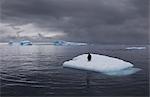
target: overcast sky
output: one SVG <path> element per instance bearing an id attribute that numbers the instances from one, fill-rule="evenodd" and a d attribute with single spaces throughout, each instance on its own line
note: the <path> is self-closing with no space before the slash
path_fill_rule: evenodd
<path id="1" fill-rule="evenodd" d="M 42 39 L 42 40 L 53 39 L 60 39 L 70 41 L 76 41 L 96 43 L 112 43 L 116 44 L 120 43 L 124 44 L 128 43 L 135 44 L 144 43 L 148 43 L 148 13 L 149 0 L 0 0 L 1 7 L 0 11 L 1 15 L 0 28 L 0 41 L 7 41 L 12 39 L 16 39 L 17 36 L 24 38 L 31 39 L 36 41 Z"/>

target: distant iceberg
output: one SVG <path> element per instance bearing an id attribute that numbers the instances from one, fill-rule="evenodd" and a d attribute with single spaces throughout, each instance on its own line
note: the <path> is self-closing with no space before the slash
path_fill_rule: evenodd
<path id="1" fill-rule="evenodd" d="M 55 40 L 57 41 L 53 41 L 52 44 L 55 45 L 59 45 L 57 46 L 64 45 L 67 43 L 65 41 L 59 40 Z"/>
<path id="2" fill-rule="evenodd" d="M 31 45 L 32 45 L 32 42 L 28 40 L 22 40 L 24 41 L 20 41 L 20 45 L 24 46 Z"/>
<path id="3" fill-rule="evenodd" d="M 9 41 L 8 44 L 14 46 L 19 46 L 17 45 L 25 46 L 32 45 L 32 42 L 28 40 L 24 40 L 20 41 Z"/>
<path id="4" fill-rule="evenodd" d="M 73 46 L 78 45 L 87 45 L 87 43 L 81 43 L 73 42 L 69 42 L 61 40 L 58 40 L 54 41 L 50 44 L 58 46 L 62 46 L 75 45 Z"/>
<path id="5" fill-rule="evenodd" d="M 132 64 L 129 62 L 124 61 L 120 59 L 115 58 L 102 55 L 95 54 L 91 54 L 92 56 L 92 60 L 89 62 L 87 59 L 88 54 L 82 54 L 84 55 L 80 55 L 76 57 L 71 60 L 67 61 L 63 63 L 63 67 L 68 67 L 78 69 L 88 70 L 93 71 L 100 72 L 104 74 L 111 75 L 121 76 L 122 75 L 127 75 L 135 73 L 141 69 L 139 69 L 133 68 L 133 64 Z"/>
<path id="6" fill-rule="evenodd" d="M 146 49 L 146 47 L 128 47 L 125 49 L 130 50 L 135 50 L 133 49 L 138 50 Z"/>
<path id="7" fill-rule="evenodd" d="M 11 45 L 15 42 L 12 41 L 9 41 L 8 44 Z"/>

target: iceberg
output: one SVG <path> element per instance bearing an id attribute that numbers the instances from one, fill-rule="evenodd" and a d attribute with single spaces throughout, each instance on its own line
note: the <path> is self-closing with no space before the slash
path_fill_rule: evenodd
<path id="1" fill-rule="evenodd" d="M 9 41 L 8 44 L 11 45 L 13 44 L 13 41 Z"/>
<path id="2" fill-rule="evenodd" d="M 31 45 L 33 45 L 31 44 L 33 43 L 28 40 L 22 40 L 24 41 L 20 41 L 20 45 L 24 46 Z"/>
<path id="3" fill-rule="evenodd" d="M 100 72 L 104 74 L 111 75 L 127 75 L 132 74 L 140 70 L 141 69 L 135 69 L 133 68 L 133 64 L 132 64 L 129 62 L 124 61 L 120 59 L 107 56 L 104 55 L 92 54 L 91 53 L 92 59 L 93 60 L 89 61 L 87 59 L 88 54 L 83 54 L 81 55 L 80 55 L 76 57 L 71 60 L 67 61 L 63 63 L 63 67 L 67 67 L 71 68 L 80 69 L 93 71 Z"/>
<path id="4" fill-rule="evenodd" d="M 61 40 L 58 40 L 54 41 L 50 44 L 58 46 L 62 46 L 75 45 L 73 46 L 80 45 L 88 45 L 86 43 L 82 43 L 70 42 L 65 41 Z"/>
<path id="5" fill-rule="evenodd" d="M 67 42 L 60 40 L 59 40 L 52 42 L 53 45 L 62 46 L 60 45 L 65 45 L 66 43 Z"/>

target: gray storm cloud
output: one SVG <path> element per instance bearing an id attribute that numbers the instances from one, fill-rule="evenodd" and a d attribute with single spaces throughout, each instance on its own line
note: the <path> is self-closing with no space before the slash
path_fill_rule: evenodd
<path id="1" fill-rule="evenodd" d="M 5 36 L 5 39 L 9 40 L 9 38 L 14 37 L 15 38 L 17 31 L 23 30 L 20 35 L 32 38 L 31 36 L 36 36 L 37 32 L 42 34 L 44 36 L 43 41 L 47 37 L 58 39 L 62 39 L 70 41 L 77 41 L 97 43 L 115 43 L 113 44 L 122 43 L 139 44 L 144 43 L 148 43 L 148 12 L 149 0 L 1 0 L 1 24 L 4 30 L 0 30 L 1 35 L 0 36 L 2 41 Z M 19 29 L 15 29 L 16 25 Z"/>

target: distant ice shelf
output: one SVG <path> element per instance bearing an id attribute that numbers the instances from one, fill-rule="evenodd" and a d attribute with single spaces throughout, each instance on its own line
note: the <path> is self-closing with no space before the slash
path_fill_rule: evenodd
<path id="1" fill-rule="evenodd" d="M 43 43 L 32 43 L 31 41 L 27 40 L 23 40 L 21 41 L 17 42 L 19 41 L 13 42 L 15 41 L 9 41 L 8 44 L 11 45 L 18 45 L 18 44 L 22 46 L 33 45 L 33 44 L 38 45 L 49 45 L 62 46 L 83 46 L 88 44 L 86 43 L 82 43 L 74 42 L 70 42 L 61 40 L 57 40 L 49 42 Z"/>
<path id="2" fill-rule="evenodd" d="M 128 47 L 125 49 L 130 50 L 139 50 L 146 49 L 146 47 Z"/>
<path id="3" fill-rule="evenodd" d="M 83 54 L 81 55 L 80 55 L 76 57 L 71 60 L 67 61 L 63 63 L 63 67 L 67 67 L 71 68 L 87 70 L 93 71 L 100 72 L 104 74 L 118 76 L 133 74 L 140 70 L 142 69 L 137 68 L 133 68 L 134 65 L 132 63 L 124 61 L 120 59 L 115 58 L 107 56 L 95 54 L 91 54 L 92 56 L 92 60 L 90 61 L 87 60 L 87 56 L 89 56 L 87 54 Z"/>

